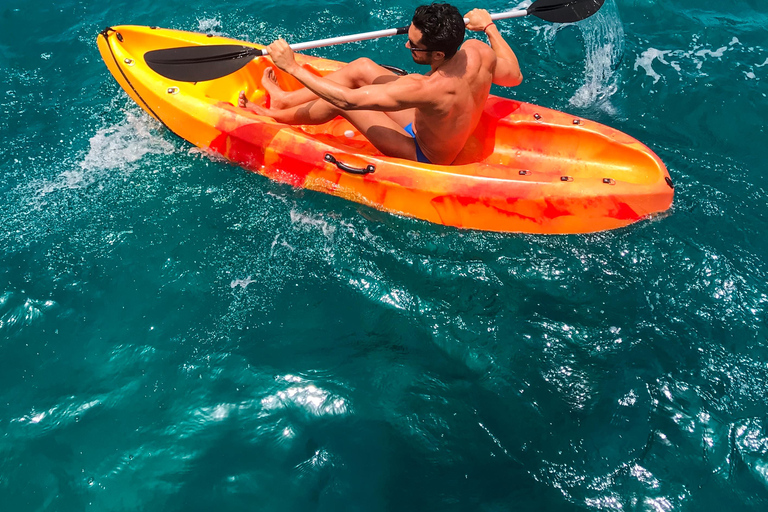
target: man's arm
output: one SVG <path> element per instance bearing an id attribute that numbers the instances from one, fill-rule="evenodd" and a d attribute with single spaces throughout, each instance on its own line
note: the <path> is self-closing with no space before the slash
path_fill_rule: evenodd
<path id="1" fill-rule="evenodd" d="M 517 86 L 521 83 L 523 78 L 516 55 L 498 31 L 489 14 L 486 10 L 480 9 L 474 9 L 464 16 L 470 19 L 465 28 L 474 31 L 484 31 L 488 38 L 491 47 L 494 51 L 497 57 L 497 61 L 493 76 L 493 83 L 507 87 Z"/>
<path id="2" fill-rule="evenodd" d="M 348 88 L 330 80 L 318 76 L 304 68 L 296 63 L 293 53 L 286 41 L 281 39 L 268 45 L 269 55 L 277 67 L 293 76 L 306 87 L 326 101 L 343 110 L 362 110 L 395 111 L 424 106 L 432 104 L 434 100 L 434 94 L 427 90 L 423 83 L 423 77 L 417 76 L 406 76 L 394 81 L 383 84 L 369 85 L 354 89 Z"/>

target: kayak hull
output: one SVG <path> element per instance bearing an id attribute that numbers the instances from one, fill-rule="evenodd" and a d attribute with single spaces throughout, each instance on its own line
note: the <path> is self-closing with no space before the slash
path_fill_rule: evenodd
<path id="1" fill-rule="evenodd" d="M 490 96 L 479 124 L 454 164 L 447 167 L 382 156 L 353 126 L 341 117 L 319 126 L 288 126 L 236 106 L 241 89 L 255 103 L 268 101 L 260 82 L 264 71 L 271 63 L 268 57 L 257 58 L 235 73 L 207 82 L 190 83 L 173 81 L 157 74 L 144 63 L 146 51 L 192 45 L 234 44 L 263 48 L 259 45 L 196 33 L 136 26 L 107 28 L 98 38 L 98 48 L 111 74 L 135 102 L 174 133 L 198 147 L 279 182 L 331 194 L 389 212 L 448 226 L 492 231 L 549 234 L 587 233 L 619 228 L 669 209 L 674 189 L 666 167 L 650 149 L 628 135 L 598 123 L 523 102 Z M 322 77 L 341 67 L 344 63 L 297 54 L 298 63 Z M 279 71 L 277 81 L 286 91 L 301 87 L 298 81 Z"/>

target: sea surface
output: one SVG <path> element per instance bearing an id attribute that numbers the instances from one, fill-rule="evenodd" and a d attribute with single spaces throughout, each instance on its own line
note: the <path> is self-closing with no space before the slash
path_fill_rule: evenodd
<path id="1" fill-rule="evenodd" d="M 5 511 L 715 511 L 768 511 L 768 43 L 768 4 L 763 0 L 608 0 L 598 15 L 576 25 L 554 25 L 532 17 L 497 24 L 519 57 L 526 80 L 520 87 L 493 92 L 582 116 L 622 130 L 650 146 L 667 165 L 677 187 L 670 214 L 611 232 L 574 236 L 538 236 L 467 231 L 394 216 L 319 193 L 291 188 L 214 159 L 165 130 L 129 100 L 105 68 L 96 49 L 96 34 L 107 25 L 138 24 L 205 32 L 263 43 L 280 36 L 296 42 L 408 24 L 416 2 L 377 0 L 186 1 L 0 0 L 0 510 Z M 347 61 L 363 56 L 418 72 L 400 38 L 390 38 L 309 51 L 313 54 Z M 457 7 L 502 11 L 528 5 L 491 0 L 482 6 L 461 0 Z"/>

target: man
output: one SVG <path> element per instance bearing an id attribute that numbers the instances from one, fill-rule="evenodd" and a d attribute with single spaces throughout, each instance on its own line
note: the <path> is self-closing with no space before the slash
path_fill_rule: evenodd
<path id="1" fill-rule="evenodd" d="M 239 105 L 287 124 L 322 124 L 340 115 L 347 119 L 382 153 L 389 156 L 442 165 L 452 164 L 479 122 L 492 83 L 504 86 L 515 86 L 521 83 L 522 77 L 516 56 L 494 25 L 487 11 L 478 8 L 469 12 L 466 28 L 473 31 L 484 31 L 491 46 L 474 39 L 464 42 L 465 24 L 458 10 L 449 4 L 433 4 L 417 8 L 408 32 L 406 48 L 410 49 L 414 62 L 430 66 L 430 71 L 424 75 L 414 74 L 399 76 L 367 59 L 359 59 L 322 79 L 297 64 L 292 51 L 284 40 L 275 41 L 268 47 L 270 56 L 277 67 L 295 77 L 307 88 L 286 92 L 278 86 L 271 67 L 265 71 L 262 82 L 271 98 L 271 107 L 267 109 L 249 102 L 241 91 Z"/>

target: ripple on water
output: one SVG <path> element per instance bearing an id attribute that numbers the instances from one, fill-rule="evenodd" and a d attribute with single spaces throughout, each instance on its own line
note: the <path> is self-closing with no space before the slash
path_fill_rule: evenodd
<path id="1" fill-rule="evenodd" d="M 289 408 L 294 408 L 314 417 L 345 415 L 351 412 L 350 405 L 346 399 L 335 395 L 298 376 L 290 375 L 276 377 L 276 382 L 283 388 L 271 395 L 262 399 L 261 404 L 263 410 L 272 413 Z"/>
<path id="2" fill-rule="evenodd" d="M 86 401 L 74 396 L 64 397 L 61 402 L 45 410 L 40 410 L 34 407 L 26 414 L 17 418 L 10 419 L 6 439 L 2 442 L 9 446 L 15 443 L 23 443 L 31 439 L 48 435 L 55 431 L 64 429 L 69 426 L 80 421 L 90 411 L 102 405 L 109 399 L 107 395 L 91 397 Z"/>
<path id="3" fill-rule="evenodd" d="M 44 317 L 47 312 L 53 309 L 58 305 L 54 300 L 46 300 L 34 299 L 30 297 L 23 291 L 17 292 L 11 291 L 7 291 L 0 296 L 0 335 L 8 336 L 32 325 Z"/>
<path id="4" fill-rule="evenodd" d="M 735 445 L 740 461 L 746 465 L 755 477 L 764 485 L 768 485 L 768 430 L 764 417 L 758 418 L 748 418 L 733 424 Z"/>

